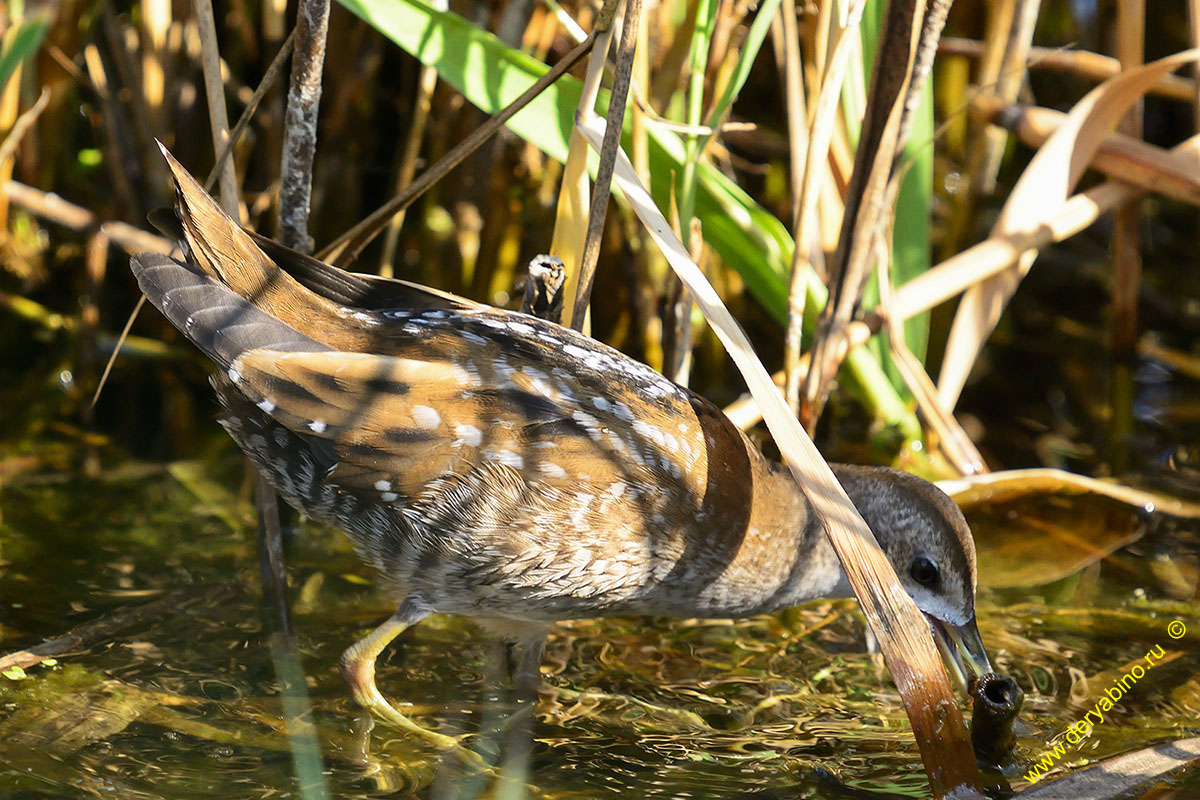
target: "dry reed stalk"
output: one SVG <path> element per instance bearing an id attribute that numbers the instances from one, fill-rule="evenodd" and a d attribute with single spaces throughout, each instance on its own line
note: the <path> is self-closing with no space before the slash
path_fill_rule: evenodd
<path id="1" fill-rule="evenodd" d="M 310 210 L 313 166 L 316 144 L 318 113 L 322 88 L 321 79 L 325 58 L 330 0 L 300 0 L 298 6 L 291 76 L 285 113 L 283 143 L 280 170 L 280 190 L 278 223 L 280 239 L 284 244 L 305 253 L 313 252 L 313 244 L 308 232 L 308 218 Z"/>
<path id="2" fill-rule="evenodd" d="M 57 195 L 36 189 L 15 181 L 10 180 L 0 186 L 0 197 L 4 197 L 33 215 L 76 231 L 81 231 L 100 226 L 111 241 L 119 245 L 128 253 L 149 252 L 170 253 L 174 246 L 162 237 L 151 234 L 121 221 L 102 222 L 91 211 L 69 202 Z"/>
<path id="3" fill-rule="evenodd" d="M 579 266 L 573 301 L 574 309 L 570 318 L 572 326 L 581 330 L 589 301 L 602 238 L 611 188 L 612 174 L 619 147 L 641 18 L 641 0 L 624 0 L 625 8 L 619 40 L 616 47 L 614 72 L 606 120 L 606 136 L 600 155 L 596 178 L 592 186 L 587 231 Z"/>
<path id="4" fill-rule="evenodd" d="M 396 195 L 411 183 L 415 174 L 417 158 L 427 125 L 434 91 L 439 77 L 436 68 L 423 64 L 419 72 L 409 128 L 399 154 L 399 163 L 391 192 Z M 396 251 L 400 232 L 406 213 L 406 209 L 399 209 L 389 222 L 377 274 L 386 277 L 393 277 Z M 435 10 L 444 12 L 448 10 L 448 0 L 432 0 L 430 4 Z"/>
<path id="5" fill-rule="evenodd" d="M 205 190 L 209 191 L 217 178 L 221 173 L 265 96 L 277 84 L 294 46 L 294 34 L 289 34 L 274 57 L 258 86 L 253 93 L 224 145 L 221 149 L 204 183 Z"/>
<path id="6" fill-rule="evenodd" d="M 1114 216 L 1113 239 L 1114 280 L 1113 284 L 1112 353 L 1118 360 L 1129 360 L 1135 355 L 1137 337 L 1138 303 L 1142 271 L 1140 226 L 1142 219 L 1141 202 L 1136 197 L 1118 208 Z M 1144 62 L 1145 12 L 1144 0 L 1122 0 L 1117 5 L 1116 33 L 1118 57 L 1124 70 L 1139 66 Z M 1135 139 L 1142 139 L 1142 103 L 1139 99 L 1118 125 L 1118 131 Z M 1114 415 L 1124 414 L 1129 427 L 1133 424 L 1129 403 L 1121 403 L 1125 411 L 1114 405 Z"/>
<path id="7" fill-rule="evenodd" d="M 1200 58 L 1200 50 L 1191 50 L 1161 59 L 1117 76 L 1088 93 L 1069 113 L 1066 121 L 1037 153 L 1012 191 L 993 232 L 997 236 L 1016 234 L 1024 236 L 1042 226 L 1062 208 L 1070 192 L 1110 129 L 1160 76 Z M 1035 249 L 1021 253 L 1017 265 L 966 291 L 957 311 L 938 383 L 939 397 L 944 408 L 953 409 L 984 339 L 989 335 L 1005 305 L 1038 254 Z"/>
<path id="8" fill-rule="evenodd" d="M 886 660 L 910 720 L 935 797 L 978 797 L 979 775 L 960 711 L 932 639 L 929 624 L 899 583 L 890 564 L 825 461 L 796 420 L 745 335 L 642 186 L 625 154 L 619 150 L 614 179 L 643 224 L 694 298 L 729 353 L 764 412 L 764 418 L 798 484 L 813 507 L 840 560 Z M 598 118 L 579 126 L 595 150 L 602 146 L 604 125 Z"/>
<path id="9" fill-rule="evenodd" d="M 886 322 L 891 355 L 900 374 L 916 400 L 919 411 L 937 437 L 939 447 L 961 476 L 989 472 L 985 461 L 972 441 L 951 413 L 939 405 L 935 386 L 924 367 L 908 347 L 904 337 L 904 323 L 893 316 L 892 283 L 889 266 L 892 249 L 890 237 L 879 236 L 877 240 L 877 264 L 880 299 L 878 310 Z"/>
<path id="10" fill-rule="evenodd" d="M 285 711 L 285 726 L 291 745 L 293 766 L 302 792 L 315 798 L 329 797 L 298 649 L 293 637 L 278 499 L 274 489 L 260 472 L 256 487 L 257 539 L 263 597 L 261 609 L 265 628 L 269 630 L 272 657 Z M 307 254 L 314 248 L 308 230 L 314 162 L 330 8 L 329 0 L 298 0 L 290 80 L 285 111 L 280 170 L 278 224 L 280 240 L 288 246 Z"/>
<path id="11" fill-rule="evenodd" d="M 550 253 L 563 261 L 567 271 L 564 299 L 576 297 L 584 248 L 587 236 L 587 221 L 590 216 L 590 176 L 588 170 L 588 145 L 576 128 L 572 130 L 568 147 L 568 155 L 564 168 L 557 202 L 555 222 L 552 235 Z M 595 105 L 603 75 L 605 55 L 608 51 L 613 33 L 612 16 L 615 12 L 617 0 L 608 0 L 597 25 L 604 21 L 604 27 L 595 29 L 595 45 L 590 56 L 576 112 L 576 119 L 589 119 L 595 115 Z M 575 320 L 574 302 L 564 302 L 563 324 L 586 332 L 587 319 Z"/>
<path id="12" fill-rule="evenodd" d="M 344 267 L 355 260 L 361 252 L 385 227 L 396 212 L 411 205 L 419 196 L 502 128 L 506 122 L 587 54 L 597 39 L 594 33 L 568 53 L 537 81 L 507 106 L 476 129 L 414 180 L 408 187 L 340 236 L 317 255 L 320 259 Z"/>
<path id="13" fill-rule="evenodd" d="M 811 255 L 816 248 L 818 201 L 821 195 L 819 187 L 825 181 L 828 169 L 828 152 L 839 115 L 838 110 L 849 59 L 855 50 L 852 46 L 859 36 L 858 28 L 865 3 L 860 1 L 851 5 L 845 25 L 835 32 L 833 48 L 821 73 L 821 82 L 815 94 L 810 130 L 804 135 L 808 150 L 801 156 L 793 154 L 793 164 L 798 162 L 801 168 L 797 179 L 797 170 L 793 166 L 793 185 L 794 201 L 793 236 L 794 246 L 788 297 L 789 310 L 784 347 L 785 372 L 787 376 L 785 395 L 794 414 L 799 412 L 801 379 L 799 366 L 808 271 Z M 789 133 L 793 124 L 791 73 L 789 66 Z M 799 60 L 799 52 L 787 56 Z M 794 135 L 790 144 L 799 146 Z M 802 103 L 796 114 L 805 111 Z"/>
<path id="14" fill-rule="evenodd" d="M 564 304 L 562 324 L 587 331 L 587 319 L 578 324 L 573 323 L 574 303 L 564 301 L 576 294 L 590 208 L 590 176 L 588 170 L 588 146 L 578 131 L 573 129 L 568 144 L 568 154 L 564 167 L 557 197 L 555 221 L 551 241 L 550 253 L 562 260 L 566 269 L 566 277 L 563 289 Z M 614 31 L 613 26 L 618 0 L 607 0 L 593 23 L 594 44 L 588 62 L 576 111 L 576 119 L 587 119 L 594 115 L 606 58 Z M 572 20 L 569 31 L 580 26 Z M 560 16 L 568 20 L 572 19 L 563 12 Z"/>
<path id="15" fill-rule="evenodd" d="M 224 91 L 224 86 L 221 76 L 217 36 L 211 0 L 192 0 L 201 43 L 201 60 L 207 99 L 214 154 L 219 154 L 231 140 Z M 222 209 L 234 219 L 241 220 L 239 194 L 235 171 L 231 161 L 226 161 L 218 177 L 218 199 Z"/>
<path id="16" fill-rule="evenodd" d="M 800 417 L 810 429 L 817 423 L 830 381 L 840 363 L 836 357 L 847 327 L 861 303 L 861 296 L 869 278 L 874 236 L 890 217 L 893 190 L 891 186 L 921 87 L 927 76 L 949 6 L 949 0 L 895 0 L 888 5 L 871 81 L 870 95 L 847 196 L 837 250 L 829 269 L 829 298 L 820 318 L 814 343 L 812 365 L 806 377 Z"/>
<path id="17" fill-rule="evenodd" d="M 782 57 L 784 92 L 788 128 L 789 172 L 792 184 L 792 224 L 794 228 L 798 223 L 801 204 L 800 188 L 803 184 L 809 139 L 808 110 L 805 99 L 803 73 L 795 0 L 782 0 L 777 12 L 777 19 L 781 22 L 777 27 L 781 39 L 779 51 Z"/>
<path id="18" fill-rule="evenodd" d="M 650 25 L 645 22 L 639 26 L 638 37 L 633 70 L 632 89 L 635 100 L 631 113 L 630 156 L 641 180 L 648 182 L 650 177 L 649 131 L 647 118 L 655 115 L 645 102 L 638 102 L 639 96 L 643 98 L 650 81 L 650 56 L 649 33 Z"/>
<path id="19" fill-rule="evenodd" d="M 984 91 L 1010 103 L 1015 102 L 1026 79 L 1028 55 L 1031 47 L 1035 24 L 1040 10 L 1041 0 L 1018 0 L 1007 26 L 1007 31 L 994 84 L 983 84 Z M 988 127 L 983 134 L 981 159 L 977 172 L 971 174 L 973 196 L 994 194 L 996 186 L 996 178 L 1007 141 L 1007 133 L 1001 129 Z"/>
<path id="20" fill-rule="evenodd" d="M 1107 176 L 1189 204 L 1200 206 L 1200 169 L 1194 156 L 1188 153 L 1166 150 L 1121 133 L 1113 132 L 1102 141 L 1089 166 Z M 1043 145 L 1066 118 L 1065 113 L 1042 107 L 1009 106 L 994 98 L 982 96 L 972 102 L 972 112 L 1017 134 L 1023 143 L 1035 149 Z"/>
<path id="21" fill-rule="evenodd" d="M 0 129 L 6 129 L 7 133 L 0 145 L 0 176 L 10 175 L 12 167 L 10 161 L 24 136 L 31 128 L 45 109 L 50 99 L 50 92 L 48 88 L 43 88 L 36 102 L 7 126 L 0 126 Z M 3 177 L 0 181 L 1 184 L 9 178 Z M 0 212 L 0 221 L 3 221 L 3 214 Z"/>
<path id="22" fill-rule="evenodd" d="M 1121 67 L 1119 59 L 1089 51 L 1031 46 L 1026 66 L 1030 70 L 1060 71 L 1068 72 L 1101 82 L 1120 73 Z M 1194 80 L 1172 74 L 1163 76 L 1146 93 L 1175 100 L 1192 103 L 1196 102 L 1198 86 Z M 986 44 L 976 40 L 954 37 L 944 37 L 939 44 L 939 54 L 980 60 L 984 55 Z"/>

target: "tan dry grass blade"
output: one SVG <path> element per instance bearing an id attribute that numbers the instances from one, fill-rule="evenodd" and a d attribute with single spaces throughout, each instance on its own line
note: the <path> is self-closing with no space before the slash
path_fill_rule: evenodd
<path id="1" fill-rule="evenodd" d="M 1010 470 L 941 481 L 936 484 L 960 505 L 970 505 L 984 501 L 997 502 L 1032 492 L 1096 493 L 1146 510 L 1191 519 L 1200 518 L 1200 504 L 1150 490 L 1139 489 L 1113 482 L 1083 476 L 1052 468 L 1035 468 Z"/>
<path id="2" fill-rule="evenodd" d="M 1063 124 L 1035 156 L 1014 188 L 991 235 L 1004 236 L 1031 231 L 1041 226 L 1060 209 L 1111 128 L 1163 75 L 1200 58 L 1200 50 L 1189 50 L 1151 63 L 1113 78 L 1093 90 L 1074 107 Z M 953 409 L 983 342 L 992 331 L 1005 305 L 1036 258 L 1036 249 L 1023 252 L 1014 267 L 966 291 L 957 311 L 938 384 L 939 398 L 943 408 Z"/>
<path id="3" fill-rule="evenodd" d="M 680 242 L 640 182 L 625 153 L 619 150 L 614 180 L 727 349 L 763 411 L 766 422 L 797 482 L 815 509 L 855 591 L 863 611 L 878 640 L 913 727 L 935 797 L 949 792 L 978 790 L 978 772 L 959 709 L 931 637 L 929 625 L 901 585 L 871 533 L 816 448 L 796 420 L 742 330 Z M 603 139 L 604 121 L 597 118 L 578 126 L 597 151 Z"/>

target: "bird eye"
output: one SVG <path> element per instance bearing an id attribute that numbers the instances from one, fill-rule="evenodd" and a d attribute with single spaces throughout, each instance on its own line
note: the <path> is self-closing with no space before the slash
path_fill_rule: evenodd
<path id="1" fill-rule="evenodd" d="M 914 581 L 923 586 L 930 587 L 937 585 L 940 579 L 940 574 L 937 566 L 932 560 L 924 556 L 920 556 L 914 559 L 910 567 L 910 575 Z"/>

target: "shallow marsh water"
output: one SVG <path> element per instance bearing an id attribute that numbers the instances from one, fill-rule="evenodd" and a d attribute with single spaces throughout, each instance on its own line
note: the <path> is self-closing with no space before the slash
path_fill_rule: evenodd
<path id="1" fill-rule="evenodd" d="M 149 465 L 101 443 L 97 460 L 68 428 L 41 430 L 0 457 L 0 651 L 30 646 L 132 606 L 159 601 L 167 608 L 38 667 L 0 677 L 0 797 L 254 798 L 323 796 L 318 790 L 300 791 L 270 643 L 261 632 L 252 510 L 242 460 L 211 422 L 169 434 L 219 443 L 205 461 Z M 927 786 L 902 707 L 885 670 L 865 652 L 862 618 L 851 600 L 734 622 L 622 619 L 579 622 L 556 629 L 543 662 L 547 684 L 536 705 L 527 786 L 531 797 L 756 798 L 923 797 Z M 1195 654 L 1200 630 L 1200 524 L 1093 497 L 1057 495 L 979 505 L 967 511 L 979 545 L 979 629 L 999 669 L 1014 676 L 1027 695 L 1010 780 L 1015 789 L 1053 743 L 1065 743 L 1053 772 L 1200 732 L 1200 681 Z M 1200 326 L 1195 269 L 1181 269 L 1171 294 L 1148 287 L 1147 326 L 1167 352 L 1147 357 L 1128 374 L 1132 414 L 1128 430 L 1113 432 L 1108 364 L 1099 357 L 1104 301 L 1094 265 L 1048 253 L 1032 272 L 964 398 L 964 411 L 990 463 L 1005 466 L 1059 465 L 1084 474 L 1112 473 L 1197 501 L 1200 472 L 1199 370 L 1193 353 Z M 335 668 L 342 650 L 392 611 L 342 535 L 306 524 L 288 549 L 297 645 L 329 797 L 514 797 L 419 741 L 367 723 Z M 461 619 L 441 617 L 423 622 L 386 652 L 379 665 L 379 687 L 426 724 L 448 732 L 479 732 L 468 744 L 493 759 L 514 706 L 501 648 L 494 636 Z M 1160 645 L 1164 655 L 1078 747 L 1063 737 L 1118 678 Z M 41 381 L 40 388 L 5 406 L 43 417 L 62 403 L 58 381 Z M 834 432 L 821 443 L 829 455 L 865 459 Z M 109 411 L 116 424 L 158 430 L 124 408 Z M 140 385 L 178 405 L 181 394 L 157 378 Z M 116 385 L 136 383 L 162 365 L 130 366 Z M 1180 797 L 1200 796 L 1200 776 L 1176 778 Z M 103 480 L 78 477 L 88 459 L 100 463 Z M 1188 632 L 1176 641 L 1165 630 L 1178 619 Z M 72 362 L 66 351 L 40 366 Z"/>
<path id="2" fill-rule="evenodd" d="M 0 782 L 9 797 L 300 797 L 270 648 L 261 631 L 249 505 L 236 497 L 240 465 L 227 457 L 224 474 L 208 480 L 192 465 L 133 469 L 100 481 L 24 476 L 0 493 L 0 627 L 6 651 L 53 637 L 121 607 L 167 598 L 168 609 L 43 666 L 0 679 Z M 851 601 L 811 604 L 788 614 L 730 622 L 623 619 L 576 622 L 555 631 L 544 664 L 547 686 L 536 705 L 531 761 L 523 782 L 532 797 L 789 798 L 793 797 L 924 796 L 925 782 L 899 700 L 885 673 L 864 650 L 861 617 Z M 1127 670 L 1158 645 L 1165 654 L 1081 745 L 1068 745 L 1061 765 L 1076 765 L 1200 731 L 1200 683 L 1194 656 L 1200 625 L 1194 600 L 1200 564 L 1200 525 L 1156 516 L 1104 498 L 1060 496 L 978 505 L 969 512 L 981 548 L 980 628 L 994 658 L 1028 695 L 1011 782 L 1027 786 L 1023 773 Z M 442 798 L 505 796 L 491 778 L 474 778 L 456 759 L 378 725 L 371 731 L 335 669 L 340 650 L 390 612 L 340 533 L 305 524 L 289 549 L 298 648 L 331 797 L 408 796 Z M 501 649 L 492 635 L 460 619 L 441 616 L 407 633 L 380 663 L 380 686 L 389 696 L 412 703 L 417 718 L 444 731 L 479 733 L 467 742 L 490 759 L 512 749 L 501 730 L 515 709 Z M 1041 533 L 1040 566 L 1031 570 L 1027 531 Z M 1184 622 L 1187 634 L 1175 640 L 1166 631 L 1171 620 Z M 1080 541 L 1095 546 L 1093 559 L 1079 559 Z M 1200 793 L 1200 776 L 1181 784 Z"/>

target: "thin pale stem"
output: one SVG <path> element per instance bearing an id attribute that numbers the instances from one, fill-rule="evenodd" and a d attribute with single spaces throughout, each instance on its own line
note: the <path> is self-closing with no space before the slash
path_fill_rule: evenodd
<path id="1" fill-rule="evenodd" d="M 207 97 L 214 153 L 219 153 L 230 141 L 230 135 L 223 83 L 221 76 L 219 53 L 216 30 L 211 0 L 194 0 L 194 8 L 201 41 L 201 58 Z M 235 219 L 240 219 L 238 190 L 235 171 L 231 162 L 226 162 L 219 174 L 219 187 L 218 198 L 223 210 Z"/>
<path id="2" fill-rule="evenodd" d="M 641 14 L 641 0 L 625 0 L 626 4 L 622 24 L 621 35 L 617 45 L 614 76 L 606 119 L 608 125 L 592 190 L 587 233 L 579 270 L 579 280 L 570 324 L 581 330 L 590 297 L 604 227 L 614 165 L 619 144 L 631 79 Z"/>

